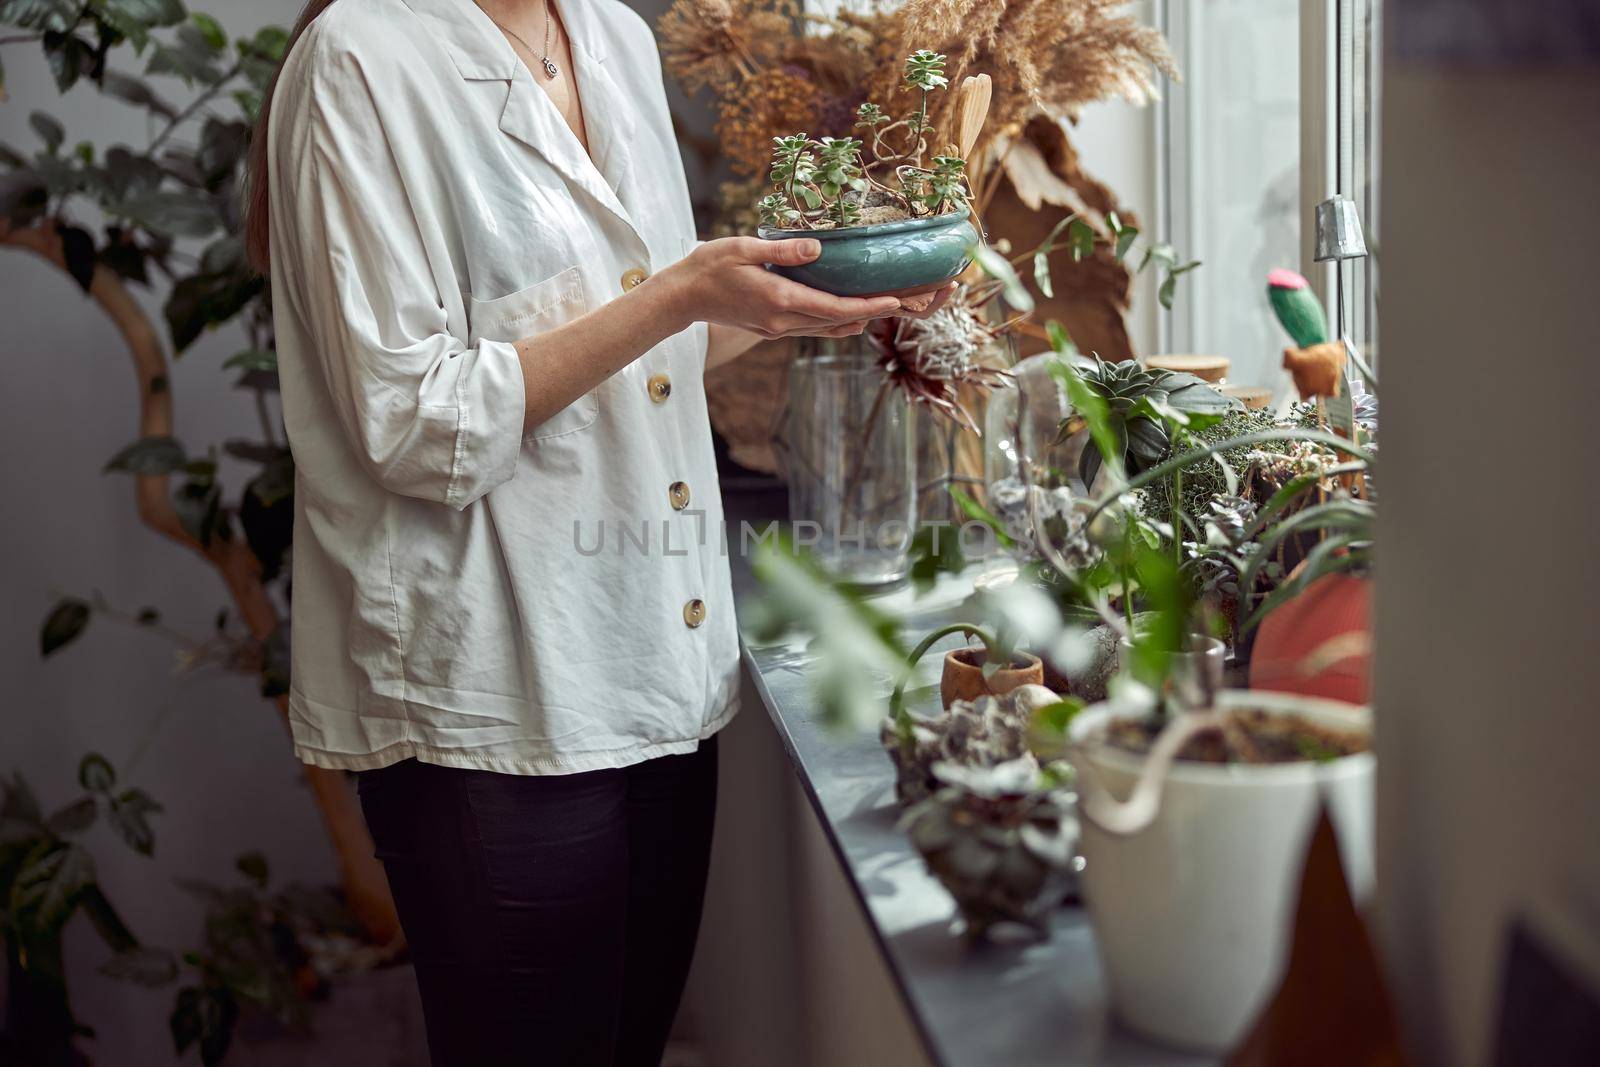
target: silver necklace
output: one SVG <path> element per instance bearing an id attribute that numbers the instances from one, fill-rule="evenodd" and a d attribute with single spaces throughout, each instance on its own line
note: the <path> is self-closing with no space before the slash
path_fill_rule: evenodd
<path id="1" fill-rule="evenodd" d="M 551 29 L 550 1 L 545 0 L 544 7 L 545 18 L 544 37 L 544 47 L 539 56 L 548 79 L 555 79 L 559 73 L 559 69 L 549 56 Z M 518 34 L 490 15 L 491 21 L 505 33 L 515 39 L 531 54 L 535 54 L 535 50 Z"/>

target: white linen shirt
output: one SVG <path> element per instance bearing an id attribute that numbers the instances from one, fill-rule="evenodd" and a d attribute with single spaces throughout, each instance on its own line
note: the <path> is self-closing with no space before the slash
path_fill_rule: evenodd
<path id="1" fill-rule="evenodd" d="M 290 715 L 297 755 L 320 767 L 366 769 L 406 759 L 530 775 L 615 767 L 694 749 L 736 712 L 738 650 L 720 501 L 703 385 L 707 336 L 703 324 L 670 338 L 525 435 L 524 379 L 512 341 L 542 333 L 599 306 L 686 253 L 695 241 L 689 201 L 650 28 L 617 0 L 561 1 L 594 162 L 491 21 L 469 0 L 338 0 L 310 26 L 283 65 L 269 127 L 272 288 L 285 424 L 296 463 Z"/>

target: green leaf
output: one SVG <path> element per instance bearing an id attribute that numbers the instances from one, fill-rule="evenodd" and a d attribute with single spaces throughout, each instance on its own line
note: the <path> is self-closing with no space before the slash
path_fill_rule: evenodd
<path id="1" fill-rule="evenodd" d="M 99 88 L 109 95 L 132 105 L 143 108 L 170 121 L 179 114 L 174 107 L 160 96 L 143 80 L 119 71 L 107 69 Z"/>
<path id="2" fill-rule="evenodd" d="M 89 293 L 97 260 L 94 240 L 87 231 L 79 227 L 61 225 L 57 229 L 61 241 L 64 264 L 68 274 L 75 280 L 85 294 Z"/>
<path id="3" fill-rule="evenodd" d="M 225 369 L 238 369 L 248 371 L 265 371 L 274 372 L 279 368 L 275 351 L 244 350 L 228 358 L 221 366 Z"/>
<path id="4" fill-rule="evenodd" d="M 252 38 L 237 40 L 236 45 L 241 54 L 248 51 L 273 63 L 281 62 L 288 45 L 288 34 L 282 27 L 269 25 L 258 30 Z"/>
<path id="5" fill-rule="evenodd" d="M 44 142 L 48 151 L 55 152 L 64 141 L 65 132 L 61 123 L 52 116 L 42 111 L 36 110 L 29 115 L 29 125 Z"/>
<path id="6" fill-rule="evenodd" d="M 1129 226 L 1122 226 L 1117 229 L 1114 251 L 1115 258 L 1119 262 L 1123 262 L 1141 232 L 1135 227 Z"/>
<path id="7" fill-rule="evenodd" d="M 236 860 L 236 867 L 239 872 L 258 889 L 265 889 L 269 879 L 269 867 L 265 858 L 260 852 L 251 852 L 240 855 Z"/>
<path id="8" fill-rule="evenodd" d="M 84 797 L 59 809 L 48 817 L 45 824 L 48 831 L 57 836 L 73 836 L 88 830 L 94 823 L 98 815 L 98 805 L 93 797 Z"/>
<path id="9" fill-rule="evenodd" d="M 221 72 L 215 62 L 219 49 L 214 48 L 201 29 L 192 23 L 180 26 L 172 43 L 156 43 L 145 71 L 149 75 L 168 74 L 174 75 L 191 84 L 198 82 L 209 86 L 221 80 Z"/>
<path id="10" fill-rule="evenodd" d="M 1163 423 L 1147 418 L 1135 418 L 1127 421 L 1127 471 L 1136 474 L 1160 462 L 1167 452 L 1169 444 L 1169 435 Z"/>
<path id="11" fill-rule="evenodd" d="M 184 278 L 174 286 L 163 310 L 172 334 L 174 347 L 181 354 L 207 329 L 229 321 L 249 304 L 264 288 L 263 279 L 242 268 L 217 274 L 203 273 Z"/>
<path id="12" fill-rule="evenodd" d="M 1241 627 L 1241 632 L 1247 633 L 1255 628 L 1265 617 L 1301 592 L 1316 578 L 1335 573 L 1363 568 L 1370 562 L 1367 552 L 1353 550 L 1342 556 L 1336 556 L 1331 553 L 1350 544 L 1350 538 L 1330 539 L 1320 542 L 1307 556 L 1307 566 L 1292 579 L 1272 591 Z M 1318 557 L 1314 569 L 1312 565 L 1313 557 Z"/>
<path id="13" fill-rule="evenodd" d="M 122 471 L 140 475 L 164 475 L 183 469 L 188 461 L 182 445 L 174 438 L 163 436 L 142 438 L 125 447 L 109 460 L 102 472 Z"/>
<path id="14" fill-rule="evenodd" d="M 967 249 L 969 254 L 985 273 L 1002 283 L 1002 294 L 1007 303 L 1020 312 L 1031 312 L 1034 307 L 1033 298 L 1008 260 L 991 246 L 981 241 Z"/>
<path id="15" fill-rule="evenodd" d="M 71 0 L 3 0 L 0 4 L 0 23 L 9 24 L 29 29 L 64 31 L 77 21 L 79 5 Z"/>
<path id="16" fill-rule="evenodd" d="M 59 601 L 46 618 L 41 629 L 40 638 L 41 657 L 46 657 L 80 637 L 89 622 L 91 611 L 90 605 L 84 601 L 69 597 Z"/>
<path id="17" fill-rule="evenodd" d="M 969 518 L 979 522 L 988 527 L 996 536 L 998 542 L 1002 547 L 1009 548 L 1014 547 L 1016 543 L 1006 530 L 999 518 L 958 487 L 952 485 L 947 490 L 963 513 Z"/>
<path id="18" fill-rule="evenodd" d="M 208 236 L 218 228 L 220 220 L 216 206 L 208 197 L 194 193 L 171 190 L 149 190 L 107 205 L 107 212 L 162 236 L 177 238 L 195 238 Z"/>
<path id="19" fill-rule="evenodd" d="M 113 767 L 105 757 L 97 753 L 88 753 L 81 759 L 78 770 L 78 781 L 82 787 L 96 793 L 105 793 L 115 784 L 116 776 Z"/>
<path id="20" fill-rule="evenodd" d="M 1177 275 L 1169 273 L 1163 280 L 1158 291 L 1158 300 L 1164 309 L 1171 310 L 1175 299 Z"/>
<path id="21" fill-rule="evenodd" d="M 1143 271 L 1152 261 L 1158 262 L 1170 268 L 1177 263 L 1177 254 L 1171 245 L 1163 243 L 1147 247 L 1145 254 L 1140 263 L 1139 270 Z"/>
<path id="22" fill-rule="evenodd" d="M 174 508 L 185 531 L 203 547 L 208 547 L 221 527 L 223 522 L 220 505 L 221 499 L 220 486 L 203 481 L 189 481 L 173 493 Z"/>
<path id="23" fill-rule="evenodd" d="M 154 844 L 154 833 L 147 816 L 163 811 L 162 807 L 142 790 L 136 788 L 125 791 L 113 801 L 107 821 L 128 846 L 141 855 L 149 856 L 153 854 Z"/>
<path id="24" fill-rule="evenodd" d="M 1093 255 L 1096 239 L 1096 233 L 1092 226 L 1083 219 L 1074 217 L 1068 228 L 1068 241 L 1073 261 L 1081 261 Z"/>
<path id="25" fill-rule="evenodd" d="M 119 952 L 99 967 L 99 973 L 111 978 L 147 987 L 157 987 L 168 984 L 178 977 L 178 961 L 170 951 L 154 947 L 140 946 Z"/>
<path id="26" fill-rule="evenodd" d="M 12 886 L 11 912 L 14 920 L 18 914 L 27 914 L 30 926 L 47 935 L 58 931 L 70 916 L 80 894 L 96 880 L 92 857 L 82 846 L 70 844 L 40 851 L 26 859 Z"/>
<path id="27" fill-rule="evenodd" d="M 214 17 L 200 12 L 193 12 L 190 16 L 191 21 L 197 27 L 206 43 L 216 50 L 223 50 L 227 45 L 228 39 L 225 31 Z"/>
<path id="28" fill-rule="evenodd" d="M 1089 387 L 1083 375 L 1068 359 L 1053 359 L 1048 366 L 1049 371 L 1066 393 L 1074 412 L 1086 421 L 1091 436 L 1080 459 L 1080 478 L 1086 470 L 1090 476 L 1083 478 L 1086 488 L 1091 486 L 1102 462 L 1109 456 L 1114 464 L 1115 479 L 1121 481 L 1121 459 L 1125 445 L 1121 423 L 1111 413 L 1105 399 Z M 1097 359 L 1097 366 L 1104 368 L 1105 364 Z"/>
<path id="29" fill-rule="evenodd" d="M 1164 383 L 1167 389 L 1166 403 L 1172 408 L 1192 415 L 1199 414 L 1223 415 L 1239 409 L 1241 405 L 1236 399 L 1221 393 L 1203 380 L 1191 375 L 1174 376 Z M 1195 429 L 1204 428 L 1196 425 Z"/>
<path id="30" fill-rule="evenodd" d="M 47 61 L 59 92 L 66 93 L 84 74 L 91 74 L 104 67 L 102 57 L 92 45 L 76 34 L 47 31 L 44 35 L 43 44 Z"/>
<path id="31" fill-rule="evenodd" d="M 203 125 L 197 162 L 204 176 L 207 187 L 214 190 L 233 174 L 247 152 L 251 131 L 249 124 L 242 121 L 222 121 L 208 118 Z"/>
<path id="32" fill-rule="evenodd" d="M 115 952 L 122 952 L 137 947 L 138 943 L 125 924 L 97 885 L 92 884 L 84 888 L 77 903 L 104 943 Z"/>
<path id="33" fill-rule="evenodd" d="M 186 987 L 180 990 L 169 1018 L 169 1028 L 172 1035 L 175 1053 L 181 1057 L 191 1045 L 198 1041 L 204 1028 L 201 1012 L 202 996 L 198 987 Z"/>
<path id="34" fill-rule="evenodd" d="M 1033 279 L 1042 294 L 1047 298 L 1054 298 L 1047 252 L 1040 250 L 1033 255 Z"/>
<path id="35" fill-rule="evenodd" d="M 1079 355 L 1079 350 L 1062 324 L 1052 319 L 1046 323 L 1047 336 L 1053 350 L 1064 357 L 1071 358 Z"/>
<path id="36" fill-rule="evenodd" d="M 967 561 L 960 544 L 959 529 L 945 522 L 926 522 L 918 525 L 909 549 L 911 563 L 910 578 L 916 589 L 924 593 L 933 586 L 940 573 L 958 573 L 965 569 Z"/>

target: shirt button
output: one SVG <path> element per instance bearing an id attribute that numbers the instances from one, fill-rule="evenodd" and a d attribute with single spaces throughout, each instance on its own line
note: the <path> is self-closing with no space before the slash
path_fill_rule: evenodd
<path id="1" fill-rule="evenodd" d="M 632 290 L 645 281 L 648 276 L 644 270 L 639 268 L 631 268 L 623 273 L 620 280 L 623 291 Z"/>
<path id="2" fill-rule="evenodd" d="M 706 612 L 704 601 L 697 598 L 687 602 L 683 610 L 684 623 L 690 628 L 698 628 L 704 620 Z"/>
<path id="3" fill-rule="evenodd" d="M 659 374 L 650 377 L 647 382 L 648 393 L 651 400 L 658 404 L 663 403 L 671 395 L 671 385 L 670 378 L 664 374 Z"/>
<path id="4" fill-rule="evenodd" d="M 690 503 L 690 491 L 686 482 L 676 481 L 669 486 L 669 497 L 672 507 L 676 510 L 683 510 Z"/>

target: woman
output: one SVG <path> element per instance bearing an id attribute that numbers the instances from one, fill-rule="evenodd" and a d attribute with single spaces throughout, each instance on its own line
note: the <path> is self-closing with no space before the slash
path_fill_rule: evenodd
<path id="1" fill-rule="evenodd" d="M 291 722 L 298 755 L 317 765 L 358 771 L 361 798 L 416 964 L 434 1064 L 657 1064 L 681 993 L 699 922 L 715 801 L 716 733 L 736 711 L 738 650 L 702 373 L 765 337 L 858 335 L 870 319 L 903 311 L 897 298 L 839 299 L 784 280 L 763 267 L 815 258 L 817 242 L 728 239 L 697 245 L 651 30 L 616 0 L 313 0 L 301 18 L 257 129 L 248 233 L 253 258 L 270 266 L 285 421 L 297 463 Z"/>

